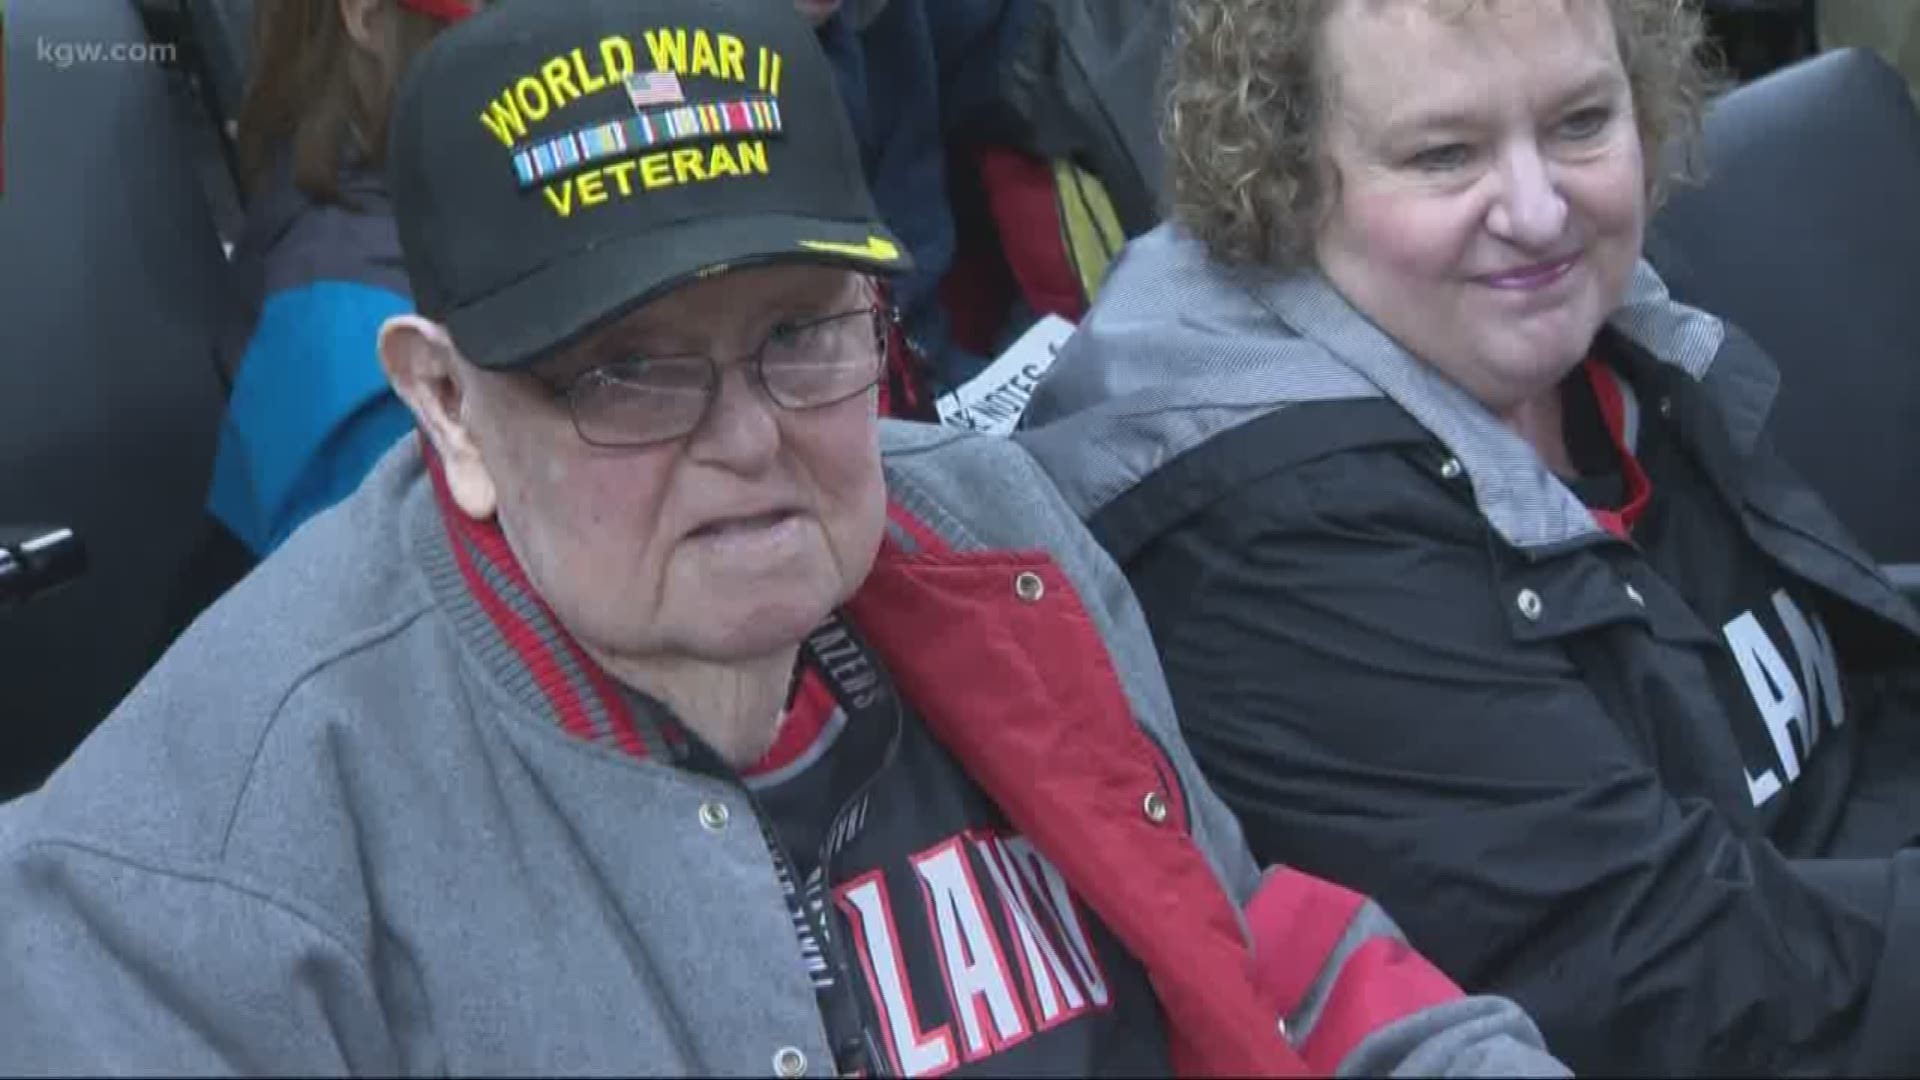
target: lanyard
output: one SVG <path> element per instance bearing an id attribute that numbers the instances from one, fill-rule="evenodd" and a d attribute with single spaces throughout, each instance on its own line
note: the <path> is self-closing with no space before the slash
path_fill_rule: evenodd
<path id="1" fill-rule="evenodd" d="M 845 716 L 849 733 L 858 740 L 885 734 L 887 748 L 881 766 L 837 809 L 816 864 L 825 889 L 831 890 L 831 861 L 855 833 L 847 826 L 852 815 L 864 815 L 867 788 L 893 755 L 902 722 L 899 699 L 873 652 L 836 609 L 807 639 L 801 652 L 804 666 L 819 675 Z M 870 1023 L 838 935 L 830 931 L 826 912 L 807 902 L 803 885 L 788 898 L 798 918 L 806 919 L 820 945 L 824 961 L 835 974 L 834 988 L 818 987 L 821 1008 L 841 1074 L 877 1075 L 887 1064 L 871 1036 L 877 1027 Z"/>
<path id="2" fill-rule="evenodd" d="M 888 1062 L 872 1039 L 877 1026 L 871 1022 L 837 934 L 831 932 L 825 903 L 816 907 L 758 798 L 743 784 L 738 787 L 751 802 L 784 895 L 818 1001 L 839 1075 L 879 1075 Z M 872 652 L 836 610 L 806 640 L 801 651 L 800 672 L 816 671 L 846 716 L 849 730 L 860 738 L 887 733 L 886 759 L 890 761 L 902 721 L 899 700 Z M 830 861 L 851 836 L 847 819 L 861 812 L 871 777 L 837 810 L 818 861 L 823 882 L 828 881 Z M 737 774 L 696 736 L 672 719 L 682 735 L 679 763 L 696 771 L 738 782 Z"/>

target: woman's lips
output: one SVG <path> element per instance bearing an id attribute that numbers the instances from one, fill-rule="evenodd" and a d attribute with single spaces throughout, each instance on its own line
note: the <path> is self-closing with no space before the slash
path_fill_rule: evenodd
<path id="1" fill-rule="evenodd" d="M 1477 280 L 1491 288 L 1515 291 L 1533 291 L 1552 285 L 1566 275 L 1579 260 L 1577 253 L 1555 261 L 1482 276 Z"/>

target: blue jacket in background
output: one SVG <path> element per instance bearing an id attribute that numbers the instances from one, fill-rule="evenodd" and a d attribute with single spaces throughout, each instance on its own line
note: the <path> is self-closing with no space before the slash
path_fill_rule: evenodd
<path id="1" fill-rule="evenodd" d="M 341 189 L 353 207 L 314 204 L 293 184 L 290 167 L 283 164 L 253 197 L 235 258 L 246 293 L 240 319 L 222 340 L 223 367 L 236 375 L 218 449 L 209 499 L 209 511 L 257 556 L 268 554 L 306 520 L 352 493 L 382 454 L 413 427 L 411 414 L 390 390 L 377 358 L 377 332 L 386 318 L 413 310 L 388 197 L 381 179 L 361 172 L 342 178 Z"/>
<path id="2" fill-rule="evenodd" d="M 1033 16 L 1034 0 L 888 0 L 869 21 L 857 26 L 844 10 L 821 27 L 819 37 L 834 66 L 876 203 L 889 226 L 904 240 L 917 267 L 894 284 L 894 296 L 910 335 L 935 366 L 935 380 L 949 386 L 961 384 L 989 360 L 953 346 L 939 301 L 939 285 L 955 259 L 956 234 L 947 181 L 945 145 L 948 136 L 987 116 L 999 100 L 1001 63 Z"/>

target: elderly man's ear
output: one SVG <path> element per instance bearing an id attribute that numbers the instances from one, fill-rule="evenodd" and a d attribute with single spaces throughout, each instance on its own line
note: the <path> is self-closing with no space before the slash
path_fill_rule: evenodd
<path id="1" fill-rule="evenodd" d="M 381 363 L 394 390 L 409 407 L 440 458 L 451 495 L 464 512 L 476 519 L 491 518 L 497 507 L 497 493 L 470 420 L 475 402 L 468 382 L 470 375 L 444 326 L 416 314 L 389 318 L 380 331 L 378 346 Z"/>

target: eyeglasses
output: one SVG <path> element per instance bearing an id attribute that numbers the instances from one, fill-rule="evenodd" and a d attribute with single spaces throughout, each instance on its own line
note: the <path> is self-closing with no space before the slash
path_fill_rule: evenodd
<path id="1" fill-rule="evenodd" d="M 608 448 L 636 448 L 672 441 L 688 435 L 702 424 L 720 388 L 721 365 L 707 356 L 634 357 L 591 368 L 559 386 L 535 376 L 552 395 L 565 403 L 579 436 L 590 445 Z M 887 319 L 877 307 L 866 308 L 778 326 L 742 361 L 748 376 L 777 406 L 798 412 L 842 403 L 873 388 L 880 381 L 884 367 Z"/>

